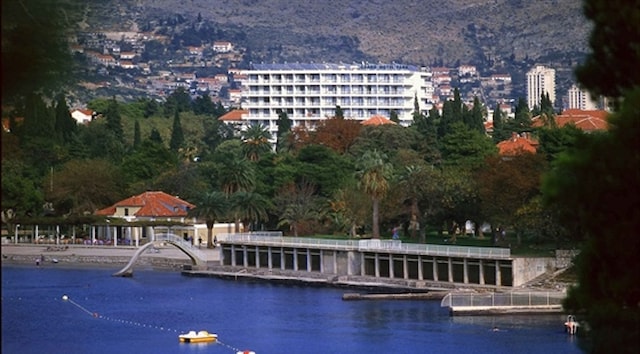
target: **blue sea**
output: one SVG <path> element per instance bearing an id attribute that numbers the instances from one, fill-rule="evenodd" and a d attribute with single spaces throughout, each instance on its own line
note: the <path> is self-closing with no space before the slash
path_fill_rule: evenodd
<path id="1" fill-rule="evenodd" d="M 70 269 L 48 264 L 44 266 L 2 266 L 2 354 L 55 353 L 234 353 L 240 350 L 251 350 L 259 354 L 296 353 L 475 353 L 582 353 L 578 346 L 580 339 L 566 334 L 563 329 L 564 316 L 554 315 L 451 317 L 438 301 L 404 300 L 342 301 L 344 289 L 282 285 L 256 281 L 188 277 L 176 272 L 137 268 L 132 278 L 111 277 L 115 269 Z M 219 343 L 180 344 L 177 336 L 190 330 L 206 330 L 218 334 Z M 500 331 L 491 330 L 495 325 Z"/>

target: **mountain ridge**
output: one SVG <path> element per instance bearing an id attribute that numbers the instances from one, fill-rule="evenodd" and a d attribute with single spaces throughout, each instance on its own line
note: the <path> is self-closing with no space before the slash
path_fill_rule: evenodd
<path id="1" fill-rule="evenodd" d="M 439 62 L 450 65 L 456 62 L 476 62 L 490 59 L 494 61 L 531 59 L 549 62 L 558 59 L 576 61 L 588 52 L 588 35 L 591 27 L 582 14 L 582 2 L 575 0 L 549 0 L 533 2 L 514 0 L 473 1 L 457 0 L 446 1 L 428 0 L 423 2 L 408 0 L 392 1 L 370 0 L 333 1 L 249 0 L 200 0 L 182 1 L 179 7 L 173 0 L 112 0 L 119 6 L 120 15 L 137 13 L 128 23 L 143 21 L 151 16 L 168 16 L 177 14 L 194 18 L 199 15 L 222 26 L 234 26 L 246 31 L 248 44 L 257 60 L 281 61 L 285 60 L 296 61 L 358 61 L 363 60 L 433 65 Z M 344 57 L 346 53 L 336 50 L 335 43 L 358 46 L 348 59 Z M 122 26 L 123 20 L 116 24 Z"/>

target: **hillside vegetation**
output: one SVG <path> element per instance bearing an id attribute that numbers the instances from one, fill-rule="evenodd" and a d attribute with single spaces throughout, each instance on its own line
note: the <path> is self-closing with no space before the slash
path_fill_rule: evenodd
<path id="1" fill-rule="evenodd" d="M 129 26 L 153 19 L 177 15 L 195 19 L 200 14 L 204 20 L 211 21 L 223 27 L 241 28 L 246 34 L 246 44 L 255 60 L 294 61 L 392 61 L 419 64 L 453 64 L 457 61 L 481 63 L 485 60 L 496 64 L 503 60 L 515 60 L 530 59 L 551 62 L 561 56 L 572 61 L 581 58 L 587 50 L 587 37 L 591 27 L 582 14 L 581 0 L 553 0 L 537 1 L 503 0 L 480 1 L 458 0 L 443 1 L 435 0 L 418 1 L 410 0 L 389 1 L 377 0 L 330 1 L 286 0 L 188 0 L 177 3 L 173 0 L 123 0 L 112 3 L 118 5 L 118 10 L 105 15 L 100 9 L 108 8 L 105 4 L 92 4 L 95 23 L 102 22 L 102 26 Z"/>

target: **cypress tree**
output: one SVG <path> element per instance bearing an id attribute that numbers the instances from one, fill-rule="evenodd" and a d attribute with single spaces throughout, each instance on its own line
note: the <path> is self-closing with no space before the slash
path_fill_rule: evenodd
<path id="1" fill-rule="evenodd" d="M 140 125 L 138 120 L 136 120 L 134 125 L 134 129 L 133 148 L 134 150 L 138 148 L 139 147 L 141 142 L 141 138 Z"/>
<path id="2" fill-rule="evenodd" d="M 171 150 L 177 152 L 181 148 L 184 143 L 184 137 L 183 130 L 181 125 L 179 112 L 177 108 L 174 113 L 173 127 L 169 145 Z"/>

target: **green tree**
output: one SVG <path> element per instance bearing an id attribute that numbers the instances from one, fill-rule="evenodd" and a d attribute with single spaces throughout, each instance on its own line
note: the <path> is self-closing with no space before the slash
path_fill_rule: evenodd
<path id="1" fill-rule="evenodd" d="M 519 134 L 519 133 L 531 131 L 532 120 L 531 120 L 532 116 L 525 98 L 520 97 L 516 106 L 515 111 L 515 116 L 513 120 L 510 120 L 507 126 L 511 131 L 509 133 L 515 132 Z"/>
<path id="2" fill-rule="evenodd" d="M 61 214 L 68 214 L 79 215 L 92 214 L 97 210 L 114 203 L 122 197 L 125 186 L 124 180 L 119 168 L 109 161 L 96 159 L 94 160 L 72 160 L 68 162 L 55 172 L 52 178 L 52 189 L 46 193 L 47 200 L 53 203 L 56 211 Z"/>
<path id="3" fill-rule="evenodd" d="M 441 144 L 441 150 L 443 155 L 444 163 L 449 165 L 470 166 L 476 166 L 482 164 L 486 157 L 497 153 L 497 148 L 493 143 L 491 139 L 476 130 L 472 130 L 459 121 L 452 126 L 452 132 L 443 137 Z"/>
<path id="4" fill-rule="evenodd" d="M 168 117 L 177 110 L 179 112 L 185 112 L 191 110 L 191 99 L 187 90 L 183 87 L 179 87 L 168 96 L 164 105 L 164 112 L 166 117 Z"/>
<path id="5" fill-rule="evenodd" d="M 577 148 L 576 143 L 581 136 L 586 133 L 572 124 L 568 124 L 560 128 L 552 128 L 544 127 L 536 130 L 536 134 L 538 138 L 539 146 L 537 152 L 545 156 L 548 161 L 553 161 L 562 153 L 570 149 Z"/>
<path id="6" fill-rule="evenodd" d="M 335 112 L 335 118 L 342 119 L 344 119 L 344 113 L 341 107 L 342 106 L 336 105 Z"/>
<path id="7" fill-rule="evenodd" d="M 194 217 L 200 220 L 204 220 L 207 227 L 207 238 L 206 240 L 207 248 L 214 248 L 213 239 L 214 239 L 213 230 L 215 223 L 227 213 L 228 209 L 228 197 L 221 192 L 214 191 L 202 194 L 200 198 L 197 199 L 195 203 L 196 207 L 190 210 L 187 214 L 191 217 Z"/>
<path id="8" fill-rule="evenodd" d="M 387 161 L 387 156 L 377 150 L 373 150 L 366 152 L 357 162 L 356 168 L 357 168 L 356 176 L 359 182 L 360 188 L 371 198 L 372 204 L 372 236 L 375 240 L 380 238 L 379 221 L 379 206 L 380 202 L 386 195 L 389 190 L 389 183 L 392 177 L 392 166 Z"/>
<path id="9" fill-rule="evenodd" d="M 605 133 L 586 134 L 578 138 L 575 145 L 580 147 L 558 157 L 543 184 L 546 205 L 554 205 L 560 209 L 561 220 L 572 234 L 584 240 L 581 251 L 576 260 L 578 284 L 569 291 L 565 306 L 566 310 L 581 315 L 588 324 L 591 352 L 598 353 L 610 352 L 637 353 L 640 333 L 640 259 L 637 255 L 640 243 L 637 231 L 640 227 L 640 140 L 640 73 L 634 68 L 640 60 L 640 28 L 637 24 L 640 17 L 640 6 L 639 2 L 584 0 L 584 13 L 594 24 L 590 38 L 591 52 L 584 63 L 575 71 L 580 83 L 593 94 L 612 98 L 616 112 L 609 119 L 610 129 Z"/>
<path id="10" fill-rule="evenodd" d="M 15 104 L 30 93 L 37 92 L 45 94 L 56 91 L 72 79 L 73 62 L 69 48 L 68 31 L 71 24 L 77 23 L 84 7 L 80 1 L 70 1 L 23 0 L 19 1 L 3 1 L 1 14 L 2 18 L 2 96 L 3 104 Z"/>
<path id="11" fill-rule="evenodd" d="M 575 144 L 581 147 L 557 158 L 551 171 L 544 184 L 546 205 L 559 205 L 561 220 L 572 233 L 571 238 L 584 240 L 580 253 L 576 260 L 578 279 L 578 285 L 571 289 L 565 304 L 567 310 L 584 316 L 591 330 L 593 346 L 592 352 L 605 352 L 612 349 L 616 352 L 635 352 L 640 334 L 640 284 L 637 280 L 640 276 L 640 261 L 637 256 L 640 240 L 636 235 L 640 222 L 640 158 L 640 142 L 638 138 L 640 131 L 639 109 L 640 89 L 636 89 L 633 93 L 627 93 L 620 112 L 610 118 L 610 131 L 606 133 L 594 133 L 580 137 Z"/>
<path id="12" fill-rule="evenodd" d="M 276 209 L 279 213 L 279 218 L 278 227 L 288 225 L 294 237 L 299 236 L 300 229 L 306 222 L 319 219 L 322 212 L 319 206 L 320 202 L 320 198 L 316 194 L 314 185 L 306 181 L 302 181 L 298 183 L 290 183 L 282 187 L 278 192 L 275 198 L 275 205 Z"/>
<path id="13" fill-rule="evenodd" d="M 617 99 L 622 97 L 627 90 L 637 87 L 640 82 L 640 72 L 634 68 L 640 59 L 640 50 L 636 47 L 640 36 L 640 26 L 637 26 L 638 20 L 639 5 L 637 0 L 630 1 L 618 0 L 613 1 L 595 0 L 583 0 L 583 10 L 587 18 L 592 21 L 593 25 L 589 40 L 591 52 L 586 58 L 584 63 L 577 68 L 575 72 L 578 81 L 586 87 L 592 94 Z M 615 65 L 613 70 L 606 65 Z"/>
<path id="14" fill-rule="evenodd" d="M 502 141 L 506 140 L 511 136 L 511 132 L 509 130 L 507 122 L 505 122 L 505 114 L 501 111 L 499 103 L 497 104 L 493 114 L 493 129 L 492 138 L 494 143 L 496 144 Z"/>
<path id="15" fill-rule="evenodd" d="M 209 115 L 213 116 L 216 112 L 216 108 L 211 99 L 208 93 L 204 94 L 196 98 L 193 103 L 193 113 L 201 115 Z"/>
<path id="16" fill-rule="evenodd" d="M 276 123 L 278 127 L 277 134 L 277 148 L 280 152 L 284 146 L 286 142 L 286 137 L 290 134 L 293 122 L 288 116 L 285 110 L 278 110 L 278 119 Z"/>
<path id="17" fill-rule="evenodd" d="M 133 148 L 134 150 L 138 148 L 140 148 L 139 147 L 141 143 L 141 138 L 140 125 L 138 120 L 136 120 L 134 124 L 134 131 Z"/>
<path id="18" fill-rule="evenodd" d="M 400 122 L 400 120 L 398 114 L 396 110 L 391 110 L 390 113 L 390 119 L 391 121 L 399 124 Z"/>
<path id="19" fill-rule="evenodd" d="M 271 151 L 271 134 L 266 127 L 259 125 L 252 125 L 242 132 L 241 135 L 243 143 L 243 150 L 247 159 L 251 161 L 258 161 L 261 156 Z"/>
<path id="20" fill-rule="evenodd" d="M 546 162 L 543 156 L 526 152 L 506 159 L 500 156 L 493 156 L 487 159 L 485 164 L 475 172 L 474 178 L 477 182 L 481 208 L 484 220 L 490 222 L 493 227 L 501 226 L 502 228 L 513 227 L 518 221 L 515 211 L 525 207 L 532 199 L 540 194 L 540 183 L 541 177 L 546 168 Z M 518 233 L 518 243 L 522 242 Z"/>
<path id="21" fill-rule="evenodd" d="M 439 119 L 439 115 L 437 109 L 435 109 L 436 116 L 431 115 L 427 116 L 423 114 L 414 115 L 413 122 L 411 128 L 416 130 L 419 136 L 414 145 L 414 149 L 419 152 L 420 152 L 426 162 L 433 165 L 437 165 L 440 163 L 441 157 L 438 146 L 437 127 L 437 120 Z"/>
<path id="22" fill-rule="evenodd" d="M 106 128 L 111 131 L 116 139 L 121 142 L 124 142 L 124 135 L 121 116 L 119 103 L 116 100 L 115 95 L 109 102 L 109 104 L 104 114 L 106 121 Z"/>
<path id="23" fill-rule="evenodd" d="M 270 201 L 264 196 L 255 192 L 240 191 L 231 195 L 229 199 L 230 211 L 240 219 L 245 229 L 245 230 L 252 231 L 257 223 L 261 221 L 266 221 L 268 217 L 268 212 L 271 208 Z"/>
<path id="24" fill-rule="evenodd" d="M 56 99 L 55 114 L 55 130 L 56 134 L 59 138 L 61 143 L 68 145 L 71 141 L 73 135 L 76 130 L 77 126 L 76 120 L 72 118 L 69 108 L 63 95 L 59 94 Z"/>
<path id="25" fill-rule="evenodd" d="M 466 118 L 465 123 L 470 129 L 478 131 L 485 134 L 484 119 L 484 109 L 477 96 L 474 99 L 472 110 L 465 115 Z"/>
<path id="26" fill-rule="evenodd" d="M 185 140 L 179 113 L 177 109 L 174 114 L 173 124 L 171 136 L 169 146 L 172 151 L 176 152 L 183 146 Z"/>

